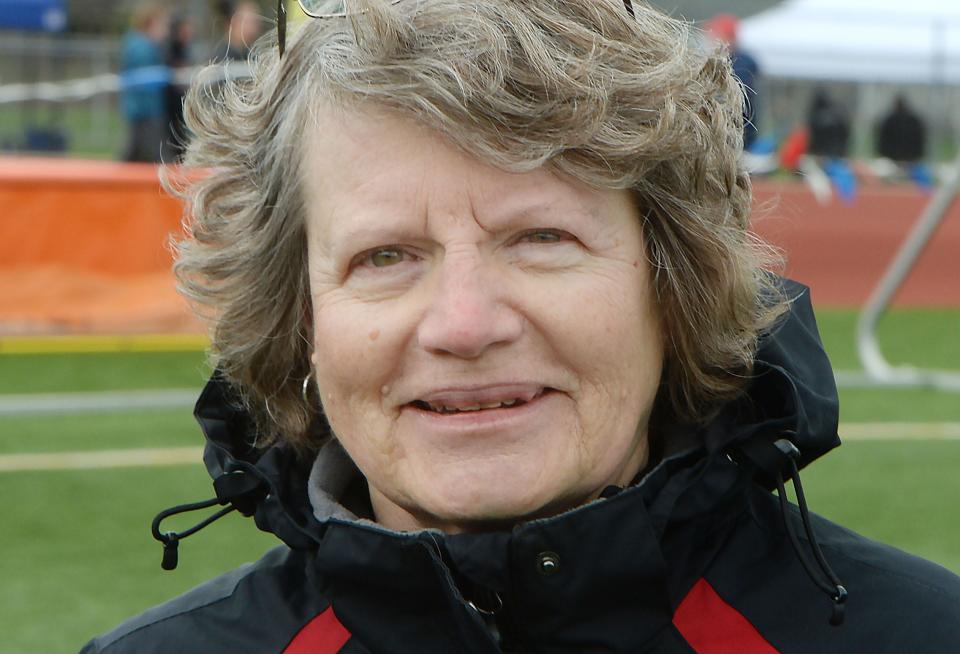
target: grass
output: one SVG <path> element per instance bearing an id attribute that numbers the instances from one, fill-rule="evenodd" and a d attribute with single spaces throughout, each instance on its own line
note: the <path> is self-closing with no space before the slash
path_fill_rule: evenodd
<path id="1" fill-rule="evenodd" d="M 202 435 L 189 409 L 114 413 L 93 413 L 72 415 L 0 416 L 0 454 L 57 452 L 136 448 L 176 447 L 202 444 Z"/>
<path id="2" fill-rule="evenodd" d="M 932 310 L 895 310 L 881 321 L 878 333 L 880 347 L 892 364 L 929 368 L 960 370 L 960 310 L 952 309 Z M 846 388 L 840 390 L 841 422 L 960 422 L 960 398 L 957 394 L 926 389 L 858 389 Z M 835 369 L 859 369 L 854 333 L 857 316 L 856 312 L 848 310 L 819 310 L 817 316 L 823 341 Z"/>
<path id="3" fill-rule="evenodd" d="M 960 309 L 914 309 L 910 310 L 895 310 L 883 318 L 879 326 L 878 337 L 881 348 L 893 364 L 935 368 L 951 368 L 960 372 Z M 852 369 L 860 367 L 856 352 L 854 330 L 856 325 L 857 313 L 850 310 L 817 310 L 817 318 L 823 340 L 835 369 Z"/>
<path id="4" fill-rule="evenodd" d="M 149 352 L 118 352 L 73 354 L 66 356 L 59 354 L 13 354 L 0 356 L 0 394 L 53 392 L 120 390 L 167 388 L 201 388 L 210 371 L 203 354 L 198 351 L 153 353 Z"/>
<path id="5" fill-rule="evenodd" d="M 812 510 L 832 520 L 870 537 L 939 563 L 960 575 L 960 516 L 956 507 L 960 494 L 960 475 L 956 473 L 960 458 L 960 441 L 895 441 L 889 442 L 860 441 L 848 442 L 802 472 L 803 485 Z"/>
<path id="6" fill-rule="evenodd" d="M 127 617 L 259 555 L 277 541 L 257 530 L 251 521 L 231 515 L 182 544 L 180 569 L 172 573 L 159 570 L 160 546 L 149 537 L 149 521 L 160 508 L 212 496 L 211 482 L 199 462 L 194 466 L 39 472 L 0 473 L 0 492 L 8 499 L 4 514 L 8 527 L 0 532 L 0 572 L 5 592 L 0 595 L 0 629 L 4 634 L 3 652 L 76 652 L 86 639 Z M 960 441 L 849 442 L 803 472 L 804 484 L 812 510 L 866 535 L 934 560 L 960 573 L 960 519 L 956 519 L 956 505 L 960 492 Z M 51 355 L 0 355 L 0 394 L 155 388 L 200 388 L 208 369 L 200 352 Z M 119 413 L 0 417 L 0 454 L 193 445 L 202 441 L 188 407 L 183 409 Z M 894 362 L 960 369 L 960 310 L 896 312 L 883 322 L 879 339 Z M 922 421 L 960 422 L 960 396 L 926 390 L 845 390 L 841 392 L 842 420 L 851 422 Z M 824 342 L 837 368 L 855 368 L 857 363 L 852 336 L 856 315 L 851 311 L 823 311 L 819 315 Z M 53 630 L 48 617 L 55 611 L 57 619 Z"/>
<path id="7" fill-rule="evenodd" d="M 13 105 L 0 106 L 0 146 L 6 145 L 18 149 L 23 146 L 26 132 L 30 128 L 51 129 L 66 136 L 66 150 L 63 154 L 77 158 L 115 159 L 121 154 L 126 138 L 126 127 L 115 95 L 95 102 L 70 102 L 59 105 L 48 103 L 35 103 L 23 106 Z"/>
<path id="8" fill-rule="evenodd" d="M 174 504 L 212 497 L 210 480 L 199 462 L 197 466 L 79 471 L 7 473 L 0 475 L 0 493 L 9 500 L 3 514 L 7 525 L 0 540 L 4 554 L 0 559 L 0 574 L 4 580 L 4 592 L 0 601 L 0 624 L 5 629 L 3 651 L 10 654 L 32 652 L 77 652 L 84 641 L 142 610 L 170 598 L 215 575 L 254 559 L 277 543 L 276 538 L 258 531 L 251 521 L 233 514 L 180 544 L 180 567 L 172 573 L 160 570 L 161 546 L 150 536 L 150 521 L 156 512 Z M 199 514 L 190 514 L 180 528 Z"/>

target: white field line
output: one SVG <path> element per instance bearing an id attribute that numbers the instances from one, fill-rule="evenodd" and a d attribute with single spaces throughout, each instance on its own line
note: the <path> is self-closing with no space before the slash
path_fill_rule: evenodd
<path id="1" fill-rule="evenodd" d="M 202 447 L 192 447 L 103 450 L 79 452 L 24 453 L 0 455 L 0 473 L 7 472 L 53 470 L 76 470 L 106 468 L 195 464 L 200 465 L 202 461 Z"/>
<path id="2" fill-rule="evenodd" d="M 153 409 L 191 408 L 200 394 L 199 389 L 165 389 L 159 390 L 89 392 L 18 394 L 8 394 L 0 395 L 0 416 L 97 412 L 110 412 Z"/>
<path id="3" fill-rule="evenodd" d="M 75 470 L 122 467 L 180 465 L 200 464 L 202 459 L 202 447 L 153 448 L 44 453 L 23 453 L 0 455 L 0 473 L 7 472 L 53 470 Z M 954 423 L 846 423 L 840 425 L 839 433 L 844 441 L 897 440 L 939 440 L 960 441 L 960 422 Z"/>
<path id="4" fill-rule="evenodd" d="M 55 82 L 21 83 L 0 85 L 0 105 L 40 100 L 61 102 L 87 99 L 103 93 L 115 92 L 125 87 L 164 84 L 171 80 L 185 86 L 194 84 L 209 84 L 227 79 L 241 79 L 250 77 L 249 66 L 244 62 L 225 62 L 221 65 L 208 67 L 200 66 L 175 71 L 163 66 L 153 66 L 141 69 L 122 75 L 107 73 L 85 78 L 77 78 Z"/>

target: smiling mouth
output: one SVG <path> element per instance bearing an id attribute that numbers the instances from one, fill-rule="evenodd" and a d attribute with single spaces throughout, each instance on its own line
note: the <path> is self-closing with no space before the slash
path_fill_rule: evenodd
<path id="1" fill-rule="evenodd" d="M 531 397 L 513 397 L 497 401 L 480 402 L 472 403 L 462 401 L 450 404 L 435 401 L 415 400 L 409 405 L 420 410 L 443 415 L 451 415 L 465 413 L 516 408 L 534 401 L 546 394 L 554 391 L 554 389 L 543 387 Z"/>

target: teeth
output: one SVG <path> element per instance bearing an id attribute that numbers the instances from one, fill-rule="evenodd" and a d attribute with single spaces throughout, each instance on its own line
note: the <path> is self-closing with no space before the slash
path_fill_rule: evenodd
<path id="1" fill-rule="evenodd" d="M 514 407 L 519 401 L 519 399 L 512 399 L 506 401 L 482 404 L 456 408 L 443 405 L 426 404 L 430 409 L 435 412 L 448 414 L 452 413 L 495 409 L 503 407 Z"/>

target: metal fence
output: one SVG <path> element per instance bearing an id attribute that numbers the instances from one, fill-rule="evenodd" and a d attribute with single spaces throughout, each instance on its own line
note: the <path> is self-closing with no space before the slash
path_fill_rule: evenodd
<path id="1" fill-rule="evenodd" d="M 115 93 L 100 93 L 86 99 L 63 101 L 32 100 L 11 104 L 0 105 L 0 149 L 8 151 L 63 152 L 106 157 L 119 152 L 123 138 L 122 122 Z M 120 64 L 120 40 L 115 37 L 80 37 L 68 35 L 34 35 L 6 32 L 0 35 L 0 85 L 41 83 L 92 77 L 117 72 Z"/>

